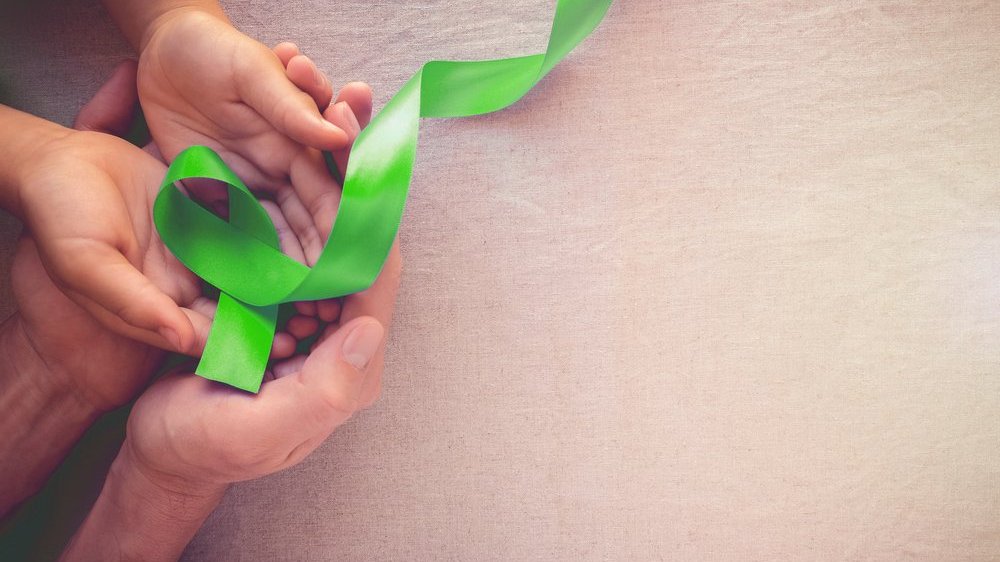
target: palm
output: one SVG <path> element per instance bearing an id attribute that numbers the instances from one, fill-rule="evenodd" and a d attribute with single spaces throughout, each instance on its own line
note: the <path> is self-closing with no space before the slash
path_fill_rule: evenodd
<path id="1" fill-rule="evenodd" d="M 274 365 L 257 395 L 237 391 L 189 374 L 172 375 L 159 380 L 144 393 L 133 409 L 129 421 L 128 433 L 132 449 L 144 464 L 158 473 L 213 483 L 225 483 L 255 478 L 294 465 L 316 448 L 331 432 L 357 410 L 370 406 L 380 393 L 383 364 L 384 342 L 367 367 L 367 375 L 361 380 L 345 377 L 340 350 L 347 333 L 360 324 L 377 320 L 384 328 L 389 325 L 400 278 L 401 258 L 397 244 L 393 248 L 382 272 L 373 286 L 366 291 L 345 297 L 340 320 L 331 325 L 307 357 L 296 357 Z"/>
<path id="2" fill-rule="evenodd" d="M 298 407 L 300 416 L 292 416 L 287 408 L 275 408 L 271 397 L 275 381 L 266 381 L 258 395 L 250 395 L 222 387 L 205 379 L 191 375 L 167 377 L 157 382 L 143 394 L 130 416 L 128 434 L 133 437 L 132 446 L 138 457 L 155 470 L 171 475 L 195 478 L 214 483 L 225 483 L 256 478 L 280 470 L 297 462 L 315 447 L 334 429 L 335 424 L 322 415 L 301 415 L 304 404 Z M 345 418 L 350 415 L 350 404 L 344 405 Z"/>

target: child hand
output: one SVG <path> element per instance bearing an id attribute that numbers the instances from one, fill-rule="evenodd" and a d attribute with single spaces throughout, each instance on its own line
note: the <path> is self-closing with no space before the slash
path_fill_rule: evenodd
<path id="1" fill-rule="evenodd" d="M 19 311 L 10 321 L 20 341 L 46 365 L 53 378 L 99 412 L 129 401 L 144 384 L 163 354 L 156 347 L 197 354 L 206 339 L 215 304 L 200 296 L 200 282 L 169 253 L 159 240 L 150 217 L 150 206 L 166 166 L 145 152 L 104 132 L 125 130 L 135 104 L 135 64 L 125 62 L 80 113 L 75 126 L 86 131 L 73 131 L 1 107 L 5 117 L 17 121 L 19 131 L 42 127 L 51 140 L 24 154 L 16 180 L 16 212 L 27 224 L 18 246 L 12 270 L 12 287 Z"/>
<path id="2" fill-rule="evenodd" d="M 213 148 L 254 192 L 266 191 L 278 203 L 293 232 L 306 248 L 306 264 L 312 266 L 329 234 L 339 205 L 341 187 L 332 176 L 319 149 L 330 149 L 342 177 L 345 173 L 351 144 L 372 116 L 372 92 L 366 84 L 356 82 L 345 85 L 331 105 L 332 89 L 329 81 L 293 43 L 281 43 L 272 51 L 234 29 L 221 15 L 192 9 L 175 9 L 151 22 L 138 43 L 141 52 L 138 73 L 139 96 L 153 137 L 167 161 L 192 144 L 203 144 Z M 192 196 L 218 209 L 226 197 L 226 187 L 209 181 L 194 182 Z M 299 310 L 327 321 L 335 319 L 336 305 L 329 300 L 299 305 Z"/>
<path id="3" fill-rule="evenodd" d="M 25 161 L 20 190 L 21 213 L 47 272 L 71 299 L 89 312 L 105 326 L 120 334 L 169 350 L 190 353 L 197 351 L 195 322 L 203 319 L 202 315 L 181 307 L 176 303 L 191 303 L 198 295 L 198 282 L 169 252 L 160 242 L 152 221 L 151 207 L 166 168 L 163 164 L 147 153 L 114 136 L 90 131 L 68 131 L 65 135 L 40 147 Z"/>
<path id="4" fill-rule="evenodd" d="M 80 133 L 61 130 L 62 137 L 33 154 L 28 166 L 30 183 L 21 186 L 21 210 L 30 227 L 19 246 L 12 279 L 20 310 L 16 321 L 48 365 L 69 378 L 78 391 L 103 410 L 129 400 L 147 379 L 162 353 L 131 338 L 160 347 L 195 354 L 204 346 L 215 304 L 200 295 L 200 282 L 161 245 L 148 211 L 165 168 L 157 159 L 101 131 L 120 133 L 127 129 L 136 100 L 135 63 L 127 60 L 82 110 L 74 126 L 90 132 Z M 304 248 L 277 203 L 262 201 L 278 229 L 283 252 L 306 263 Z M 299 317 L 293 323 L 295 335 L 278 333 L 273 351 L 275 357 L 290 356 L 310 319 Z M 339 300 L 299 304 L 300 309 L 315 316 L 318 305 L 323 320 L 332 321 L 339 312 Z M 171 324 L 189 321 L 194 333 L 194 344 L 170 342 Z"/>
<path id="5" fill-rule="evenodd" d="M 314 198 L 338 188 L 332 178 L 320 185 L 299 186 L 303 183 L 316 184 L 321 173 L 327 173 L 318 149 L 344 154 L 360 128 L 352 114 L 370 114 L 371 94 L 365 85 L 349 85 L 338 100 L 347 102 L 323 119 L 333 94 L 329 81 L 308 59 L 299 54 L 294 45 L 282 44 L 274 51 L 238 31 L 220 15 L 194 9 L 176 9 L 163 14 L 148 25 L 140 43 L 138 78 L 139 96 L 154 140 L 168 161 L 186 147 L 199 143 L 214 148 L 251 189 L 274 192 L 292 184 L 306 191 L 301 196 L 307 207 Z"/>

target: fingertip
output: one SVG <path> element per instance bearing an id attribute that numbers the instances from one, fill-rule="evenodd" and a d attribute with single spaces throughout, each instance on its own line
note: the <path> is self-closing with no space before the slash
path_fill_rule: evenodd
<path id="1" fill-rule="evenodd" d="M 370 85 L 364 82 L 358 81 L 353 81 L 345 85 L 338 94 L 336 100 L 337 102 L 344 101 L 350 106 L 362 129 L 367 126 L 371 119 L 373 110 L 373 91 Z"/>
<path id="2" fill-rule="evenodd" d="M 365 363 L 376 351 L 371 341 L 373 330 L 378 331 L 374 335 L 381 338 L 381 326 L 375 318 L 363 317 L 355 320 L 340 329 L 328 339 L 315 347 L 303 364 L 297 376 L 308 398 L 316 419 L 328 420 L 337 424 L 341 423 L 360 409 L 362 402 L 361 397 L 368 371 L 360 363 Z"/>
<path id="3" fill-rule="evenodd" d="M 277 55 L 283 66 L 287 66 L 290 60 L 295 56 L 300 54 L 300 50 L 295 43 L 286 41 L 278 44 L 273 48 L 273 52 Z"/>
<path id="4" fill-rule="evenodd" d="M 158 333 L 166 340 L 171 351 L 178 351 L 183 350 L 184 346 L 179 334 L 172 328 L 164 326 L 164 327 L 159 328 Z"/>
<path id="5" fill-rule="evenodd" d="M 300 301 L 293 304 L 299 314 L 310 316 L 316 316 L 316 304 L 312 301 Z"/>
<path id="6" fill-rule="evenodd" d="M 169 350 L 178 353 L 189 354 L 196 345 L 196 330 L 189 319 L 178 306 L 175 314 L 171 313 L 169 319 L 164 319 L 163 323 L 157 330 L 160 335 L 171 345 Z"/>
<path id="7" fill-rule="evenodd" d="M 138 65 L 138 61 L 131 58 L 125 58 L 120 61 L 113 72 L 113 77 L 117 77 L 124 74 L 123 78 L 128 79 L 133 82 L 137 73 Z"/>
<path id="8" fill-rule="evenodd" d="M 349 145 L 351 141 L 350 136 L 341 128 L 327 121 L 320 116 L 316 118 L 322 123 L 323 135 L 322 141 L 326 146 L 319 146 L 315 147 L 329 150 L 339 150 Z"/>
<path id="9" fill-rule="evenodd" d="M 309 99 L 310 108 L 300 107 L 293 110 L 300 113 L 294 117 L 288 117 L 289 121 L 284 124 L 275 122 L 275 126 L 282 130 L 294 140 L 305 145 L 321 150 L 328 151 L 340 150 L 350 144 L 350 139 L 347 133 L 339 127 L 325 120 Z"/>
<path id="10" fill-rule="evenodd" d="M 296 346 L 295 338 L 289 334 L 284 332 L 280 332 L 275 334 L 272 344 L 271 357 L 275 359 L 284 359 L 290 357 L 294 354 Z"/>
<path id="11" fill-rule="evenodd" d="M 299 340 L 307 338 L 316 333 L 319 327 L 319 323 L 315 317 L 299 315 L 291 318 L 287 324 L 286 329 L 291 336 Z"/>
<path id="12" fill-rule="evenodd" d="M 325 119 L 336 125 L 347 133 L 350 143 L 354 141 L 361 129 L 359 122 L 349 104 L 343 101 L 340 101 L 327 108 L 323 115 Z"/>
<path id="13" fill-rule="evenodd" d="M 299 54 L 290 59 L 286 66 L 286 77 L 298 88 L 312 97 L 318 109 L 322 110 L 330 105 L 333 94 L 332 86 L 327 78 L 311 58 L 305 55 Z"/>
<path id="14" fill-rule="evenodd" d="M 341 355 L 344 360 L 360 372 L 366 372 L 382 345 L 385 335 L 385 329 L 379 321 L 372 317 L 363 317 L 355 321 L 350 322 L 343 330 L 347 333 L 341 345 Z"/>
<path id="15" fill-rule="evenodd" d="M 306 87 L 314 85 L 315 79 L 314 66 L 309 58 L 301 54 L 297 54 L 289 59 L 286 65 L 286 75 L 295 85 L 301 89 L 306 89 Z"/>
<path id="16" fill-rule="evenodd" d="M 211 329 L 214 312 L 215 303 L 212 303 L 206 299 L 200 298 L 196 301 L 203 301 L 191 304 L 192 308 L 181 308 L 192 328 L 192 338 L 191 342 L 187 348 L 178 352 L 194 356 L 200 355 L 204 351 Z"/>
<path id="17" fill-rule="evenodd" d="M 276 129 L 296 142 L 316 149 L 329 151 L 341 149 L 349 143 L 347 134 L 338 127 L 326 121 L 322 116 L 313 97 L 296 86 L 287 76 L 284 68 L 280 68 L 277 77 L 269 72 L 261 71 L 262 76 L 241 77 L 237 84 L 239 94 L 248 105 L 259 113 Z"/>
<path id="18" fill-rule="evenodd" d="M 338 126 L 346 132 L 348 136 L 348 145 L 339 150 L 331 151 L 334 160 L 342 176 L 346 174 L 348 164 L 350 156 L 350 147 L 356 139 L 362 128 L 351 107 L 344 101 L 340 101 L 330 106 L 324 113 L 324 118 Z"/>
<path id="19" fill-rule="evenodd" d="M 301 369 L 307 357 L 303 355 L 296 355 L 284 360 L 276 363 L 272 369 L 274 379 L 278 379 L 298 373 Z"/>
<path id="20" fill-rule="evenodd" d="M 341 304 L 339 299 L 328 299 L 317 302 L 317 311 L 320 319 L 326 322 L 333 322 L 337 320 L 341 311 Z"/>
<path id="21" fill-rule="evenodd" d="M 346 362 L 359 371 L 363 371 L 365 366 L 374 354 L 384 337 L 385 331 L 379 320 L 371 316 L 360 316 L 339 327 L 322 342 L 314 348 L 307 363 L 312 362 L 327 364 L 342 361 Z M 358 358 L 364 355 L 364 361 Z"/>

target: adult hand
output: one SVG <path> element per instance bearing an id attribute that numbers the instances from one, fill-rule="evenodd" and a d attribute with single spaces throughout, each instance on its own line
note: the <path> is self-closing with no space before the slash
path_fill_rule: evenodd
<path id="1" fill-rule="evenodd" d="M 399 279 L 401 262 L 397 243 L 376 283 L 367 291 L 344 298 L 340 324 L 332 325 L 307 357 L 295 357 L 273 367 L 256 396 L 183 372 L 166 376 L 152 385 L 135 404 L 128 422 L 127 437 L 111 469 L 99 499 L 63 554 L 63 560 L 125 559 L 175 560 L 219 501 L 229 483 L 264 476 L 298 463 L 359 409 L 371 404 L 380 392 L 385 328 L 389 323 Z"/>
<path id="2" fill-rule="evenodd" d="M 134 407 L 129 422 L 126 443 L 137 465 L 148 475 L 170 487 L 213 487 L 266 475 L 298 463 L 356 411 L 371 404 L 378 395 L 381 383 L 385 327 L 389 325 L 399 279 L 401 263 L 398 247 L 393 249 L 380 277 L 368 291 L 345 297 L 340 323 L 331 326 L 308 356 L 296 356 L 271 368 L 257 396 L 237 391 L 187 373 L 170 375 L 156 382 L 143 394 Z"/>

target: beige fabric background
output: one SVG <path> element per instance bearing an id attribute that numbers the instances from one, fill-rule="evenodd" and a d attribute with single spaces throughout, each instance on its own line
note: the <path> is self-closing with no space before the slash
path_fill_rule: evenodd
<path id="1" fill-rule="evenodd" d="M 187 550 L 187 560 L 661 560 L 997 560 L 1000 548 L 1000 2 L 738 2 L 618 0 L 600 30 L 515 109 L 479 119 L 425 121 L 411 198 L 401 233 L 406 268 L 390 344 L 384 399 L 335 435 L 301 466 L 270 478 L 235 486 Z M 544 48 L 553 0 L 485 1 L 231 0 L 225 4 L 239 28 L 269 44 L 293 38 L 337 80 L 364 79 L 374 84 L 379 107 L 425 59 L 524 55 Z M 7 20 L 0 61 L 19 107 L 66 123 L 127 50 L 98 7 L 77 1 L 36 3 Z M 16 228 L 4 217 L 2 247 L 7 254 Z"/>

